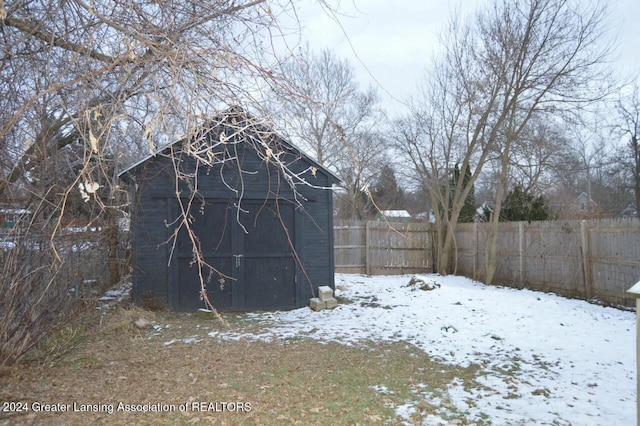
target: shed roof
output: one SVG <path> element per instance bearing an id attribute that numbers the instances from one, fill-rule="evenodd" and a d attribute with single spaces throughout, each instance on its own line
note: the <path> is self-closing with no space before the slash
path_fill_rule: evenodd
<path id="1" fill-rule="evenodd" d="M 329 177 L 330 184 L 339 182 L 340 180 L 335 174 L 305 153 L 292 143 L 280 135 L 265 124 L 248 113 L 243 109 L 239 107 L 233 107 L 219 113 L 193 132 L 194 135 L 207 133 L 218 126 L 241 123 L 246 123 L 242 132 L 267 133 L 276 136 L 281 147 L 305 159 L 309 164 L 325 174 Z M 148 155 L 137 162 L 131 165 L 119 173 L 118 177 L 123 178 L 132 173 L 141 165 L 160 154 L 167 151 L 173 146 L 184 141 L 184 137 L 173 142 L 154 153 Z"/>

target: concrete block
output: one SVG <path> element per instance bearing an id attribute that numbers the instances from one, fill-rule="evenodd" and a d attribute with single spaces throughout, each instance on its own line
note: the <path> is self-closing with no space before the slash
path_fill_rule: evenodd
<path id="1" fill-rule="evenodd" d="M 331 298 L 333 298 L 333 290 L 328 286 L 321 286 L 319 287 L 318 288 L 318 296 L 320 300 L 325 301 Z"/>
<path id="2" fill-rule="evenodd" d="M 332 297 L 331 298 L 327 300 L 324 302 L 326 306 L 327 309 L 332 309 L 338 306 L 338 303 L 336 299 Z"/>
<path id="3" fill-rule="evenodd" d="M 211 319 L 215 318 L 212 311 L 208 309 L 203 308 L 199 308 L 195 313 L 197 317 L 205 319 Z"/>
<path id="4" fill-rule="evenodd" d="M 319 298 L 315 297 L 317 298 L 311 298 L 310 301 L 310 308 L 315 311 L 318 311 L 326 308 L 326 302 L 322 301 Z"/>

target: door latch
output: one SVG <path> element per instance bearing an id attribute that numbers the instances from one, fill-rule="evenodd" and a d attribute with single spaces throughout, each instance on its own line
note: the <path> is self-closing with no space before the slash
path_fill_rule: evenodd
<path id="1" fill-rule="evenodd" d="M 236 267 L 240 267 L 241 258 L 244 256 L 240 254 L 241 255 L 233 255 L 233 256 L 235 259 L 235 265 Z"/>

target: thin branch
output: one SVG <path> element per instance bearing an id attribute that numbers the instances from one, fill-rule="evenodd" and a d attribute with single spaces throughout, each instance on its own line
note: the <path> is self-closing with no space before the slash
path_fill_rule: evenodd
<path id="1" fill-rule="evenodd" d="M 53 33 L 42 28 L 42 24 L 32 24 L 15 18 L 10 16 L 5 19 L 1 24 L 16 28 L 25 33 L 47 43 L 60 48 L 86 56 L 104 63 L 111 64 L 116 62 L 116 58 L 104 54 L 79 44 L 74 43 L 57 36 Z"/>

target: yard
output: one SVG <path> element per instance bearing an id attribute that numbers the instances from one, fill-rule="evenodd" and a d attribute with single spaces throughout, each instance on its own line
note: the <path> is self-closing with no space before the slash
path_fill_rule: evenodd
<path id="1" fill-rule="evenodd" d="M 0 371 L 0 424 L 132 424 L 429 424 L 577 424 L 582 425 L 635 424 L 636 409 L 635 348 L 635 313 L 536 292 L 486 286 L 464 278 L 423 275 L 410 286 L 411 276 L 336 275 L 337 296 L 341 303 L 335 310 L 314 312 L 306 308 L 291 311 L 225 315 L 227 326 L 212 318 L 197 315 L 145 311 L 114 304 L 87 310 L 82 322 L 59 331 L 33 362 Z M 131 325 L 138 316 L 150 320 L 154 327 L 140 331 Z M 62 355 L 53 355 L 66 346 L 71 348 Z"/>

